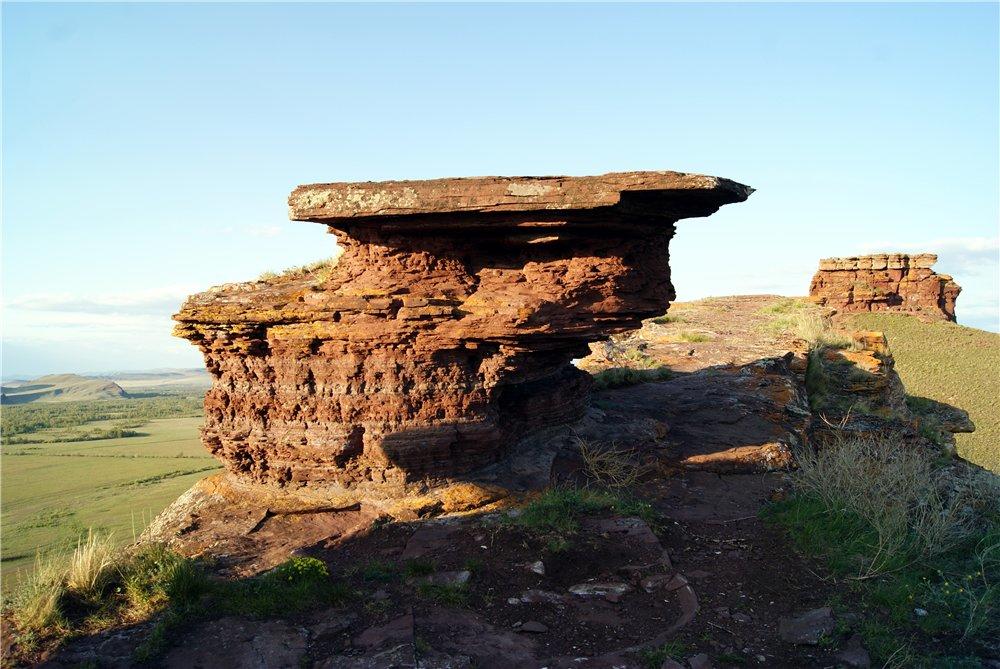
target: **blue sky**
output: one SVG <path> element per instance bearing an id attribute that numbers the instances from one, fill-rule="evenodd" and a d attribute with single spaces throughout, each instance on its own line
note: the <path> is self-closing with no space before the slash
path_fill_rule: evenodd
<path id="1" fill-rule="evenodd" d="M 960 323 L 998 330 L 998 8 L 996 4 L 350 5 L 4 4 L 3 9 L 3 376 L 201 365 L 195 348 L 171 337 L 169 316 L 189 292 L 328 256 L 335 242 L 319 225 L 287 222 L 285 199 L 295 185 L 308 182 L 501 174 L 591 174 L 622 170 L 669 169 L 727 176 L 759 189 L 750 200 L 709 218 L 681 222 L 670 253 L 679 298 L 767 292 L 803 295 L 819 258 L 879 250 L 939 251 L 938 271 L 950 273 L 966 288 L 957 304 Z"/>

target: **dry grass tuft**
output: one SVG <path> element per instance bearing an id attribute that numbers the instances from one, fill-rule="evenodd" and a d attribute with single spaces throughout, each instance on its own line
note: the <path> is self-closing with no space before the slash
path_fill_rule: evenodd
<path id="1" fill-rule="evenodd" d="M 935 469 L 923 452 L 901 446 L 898 441 L 886 436 L 848 436 L 838 435 L 816 452 L 805 448 L 798 455 L 799 470 L 792 475 L 793 484 L 798 490 L 821 500 L 829 513 L 853 513 L 874 530 L 876 541 L 873 552 L 857 576 L 867 578 L 901 567 L 910 562 L 943 554 L 968 537 L 973 530 L 971 504 L 983 492 L 979 483 L 956 479 L 952 469 Z M 900 556 L 909 556 L 901 564 Z"/>
<path id="2" fill-rule="evenodd" d="M 711 334 L 690 330 L 686 330 L 669 334 L 661 339 L 663 341 L 677 343 L 698 343 L 711 341 L 715 338 Z"/>
<path id="3" fill-rule="evenodd" d="M 65 576 L 65 584 L 68 591 L 85 600 L 94 600 L 100 597 L 104 587 L 109 581 L 115 567 L 118 551 L 112 535 L 96 533 L 89 530 L 86 540 L 80 540 L 70 557 Z"/>
<path id="4" fill-rule="evenodd" d="M 762 309 L 758 313 L 772 318 L 763 327 L 774 334 L 788 334 L 795 338 L 805 340 L 813 348 L 829 347 L 834 348 L 849 348 L 854 340 L 847 334 L 833 330 L 831 321 L 817 306 L 807 300 L 792 298 L 784 298 Z"/>
<path id="5" fill-rule="evenodd" d="M 321 283 L 329 277 L 330 273 L 337 263 L 343 250 L 338 248 L 338 252 L 333 257 L 324 259 L 307 264 L 286 269 L 281 272 L 266 271 L 262 273 L 257 277 L 257 281 L 269 282 L 281 278 L 296 278 L 305 276 L 311 274 L 315 274 L 315 279 L 317 283 Z"/>
<path id="6" fill-rule="evenodd" d="M 832 348 L 849 348 L 854 344 L 851 336 L 845 333 L 833 330 L 829 321 L 816 313 L 803 312 L 792 316 L 790 329 L 794 336 L 809 342 L 812 347 L 817 348 L 827 347 Z"/>
<path id="7" fill-rule="evenodd" d="M 36 555 L 35 569 L 20 586 L 11 603 L 10 612 L 13 619 L 19 628 L 31 633 L 36 633 L 64 626 L 60 607 L 60 602 L 66 591 L 64 583 L 64 567 L 60 562 L 49 559 L 43 560 L 41 555 Z"/>
<path id="8" fill-rule="evenodd" d="M 577 443 L 587 476 L 596 483 L 613 490 L 626 489 L 634 487 L 648 470 L 646 466 L 635 462 L 631 459 L 630 454 L 617 448 L 613 445 L 596 445 L 582 439 L 576 438 Z"/>

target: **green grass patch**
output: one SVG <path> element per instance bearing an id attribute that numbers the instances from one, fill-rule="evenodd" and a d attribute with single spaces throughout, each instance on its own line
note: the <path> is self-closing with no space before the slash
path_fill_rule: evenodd
<path id="1" fill-rule="evenodd" d="M 814 310 L 817 306 L 808 300 L 801 298 L 787 298 L 782 298 L 771 304 L 760 309 L 758 313 L 765 315 L 782 315 L 795 314 L 807 311 Z"/>
<path id="2" fill-rule="evenodd" d="M 216 582 L 209 596 L 208 609 L 225 614 L 264 618 L 292 614 L 324 604 L 336 604 L 347 600 L 351 593 L 345 586 L 330 579 L 326 566 L 321 560 L 309 557 L 294 557 L 267 573 L 255 578 L 236 581 L 224 581 Z"/>
<path id="3" fill-rule="evenodd" d="M 327 258 L 307 264 L 286 269 L 280 272 L 266 271 L 260 274 L 257 278 L 258 281 L 270 282 L 279 279 L 285 279 L 305 277 L 306 275 L 313 274 L 317 282 L 325 281 L 335 264 L 336 258 Z"/>
<path id="4" fill-rule="evenodd" d="M 33 571 L 36 552 L 45 556 L 71 550 L 89 528 L 112 534 L 118 543 L 130 542 L 153 517 L 201 478 L 219 467 L 219 463 L 206 452 L 200 440 L 201 416 L 152 419 L 143 427 L 141 436 L 97 441 L 47 443 L 29 447 L 19 446 L 15 452 L 4 446 L 0 482 L 3 492 L 3 504 L 0 516 L 3 537 L 1 558 L 3 590 L 11 591 Z M 61 410 L 68 405 L 48 405 Z"/>
<path id="5" fill-rule="evenodd" d="M 829 319 L 818 306 L 807 300 L 799 298 L 783 298 L 758 310 L 756 315 L 765 316 L 766 320 L 757 327 L 764 332 L 774 335 L 784 335 L 804 340 L 814 348 L 830 347 L 835 348 L 846 348 L 852 345 L 852 339 L 845 334 L 833 330 Z"/>
<path id="6" fill-rule="evenodd" d="M 167 649 L 180 630 L 198 621 L 226 615 L 269 617 L 291 614 L 324 605 L 338 605 L 348 600 L 352 594 L 346 586 L 331 579 L 325 563 L 312 557 L 294 557 L 268 572 L 253 578 L 230 581 L 211 578 L 201 563 L 174 553 L 161 545 L 148 545 L 135 550 L 119 551 L 104 537 L 93 535 L 66 560 L 41 561 L 33 575 L 5 604 L 3 613 L 13 622 L 18 648 L 29 652 L 36 647 L 55 648 L 62 640 L 156 617 L 157 621 L 147 639 L 136 648 L 135 660 L 147 663 Z"/>
<path id="7" fill-rule="evenodd" d="M 431 600 L 442 606 L 463 607 L 468 605 L 469 595 L 467 588 L 462 585 L 449 585 L 421 582 L 416 586 L 416 591 L 419 597 Z"/>
<path id="8" fill-rule="evenodd" d="M 413 559 L 407 561 L 404 566 L 404 573 L 407 578 L 415 578 L 432 575 L 436 570 L 436 562 L 426 559 Z"/>
<path id="9" fill-rule="evenodd" d="M 611 494 L 580 488 L 558 487 L 547 490 L 524 507 L 521 514 L 516 518 L 517 525 L 533 531 L 543 533 L 553 532 L 563 534 L 575 533 L 579 530 L 580 518 L 611 510 L 618 499 Z"/>
<path id="10" fill-rule="evenodd" d="M 568 549 L 579 530 L 582 518 L 604 514 L 615 514 L 628 517 L 639 517 L 652 527 L 657 525 L 659 518 L 652 505 L 640 499 L 628 495 L 587 488 L 565 487 L 555 487 L 547 490 L 524 507 L 513 523 L 543 538 L 547 549 L 554 554 Z"/>
<path id="11" fill-rule="evenodd" d="M 377 560 L 372 560 L 365 565 L 360 571 L 361 576 L 365 581 L 372 582 L 386 583 L 391 582 L 399 578 L 400 574 L 400 570 L 396 564 L 390 562 Z"/>
<path id="12" fill-rule="evenodd" d="M 669 659 L 682 662 L 684 654 L 688 652 L 690 648 L 687 644 L 674 640 L 653 648 L 648 648 L 638 651 L 636 654 L 637 659 L 648 669 L 660 669 L 664 662 Z"/>

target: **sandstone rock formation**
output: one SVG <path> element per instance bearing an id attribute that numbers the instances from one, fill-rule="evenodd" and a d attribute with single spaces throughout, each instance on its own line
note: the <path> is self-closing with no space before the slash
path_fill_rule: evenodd
<path id="1" fill-rule="evenodd" d="M 584 413 L 591 378 L 570 363 L 588 353 L 588 343 L 640 326 L 642 319 L 663 313 L 674 296 L 666 251 L 678 218 L 709 216 L 722 205 L 745 200 L 753 189 L 725 179 L 672 172 L 634 172 L 591 177 L 487 178 L 308 185 L 295 189 L 289 199 L 291 219 L 325 223 L 345 252 L 334 265 L 266 280 L 220 286 L 189 298 L 176 316 L 176 333 L 198 345 L 214 380 L 205 402 L 204 443 L 238 482 L 289 489 L 390 491 L 464 475 L 495 462 L 520 438 L 579 419 Z"/>
<path id="2" fill-rule="evenodd" d="M 931 268 L 938 258 L 934 254 L 878 254 L 855 257 L 821 259 L 819 268 L 810 285 L 810 296 L 821 305 L 830 307 L 840 312 L 894 312 L 915 314 L 928 319 L 955 321 L 955 302 L 961 290 L 951 276 L 935 273 Z"/>

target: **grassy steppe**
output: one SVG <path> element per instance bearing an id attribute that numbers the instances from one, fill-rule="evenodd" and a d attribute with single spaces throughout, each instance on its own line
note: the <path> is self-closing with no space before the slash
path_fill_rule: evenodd
<path id="1" fill-rule="evenodd" d="M 201 446 L 198 430 L 202 422 L 201 416 L 151 420 L 138 428 L 139 436 L 127 438 L 4 446 L 0 481 L 3 497 L 1 520 L 3 541 L 0 568 L 5 590 L 16 582 L 17 574 L 33 567 L 36 550 L 44 553 L 69 549 L 90 528 L 113 532 L 120 542 L 132 541 L 133 526 L 138 532 L 146 522 L 218 464 Z"/>
<path id="2" fill-rule="evenodd" d="M 902 315 L 864 314 L 849 317 L 849 325 L 858 329 L 883 331 L 886 335 L 899 372 L 908 394 L 932 399 L 962 408 L 968 412 L 976 426 L 975 433 L 957 435 L 958 452 L 964 458 L 1000 474 L 1000 335 L 951 323 L 924 323 L 913 317 Z"/>

